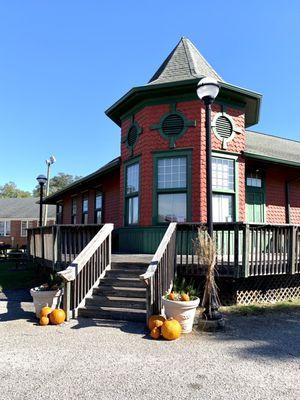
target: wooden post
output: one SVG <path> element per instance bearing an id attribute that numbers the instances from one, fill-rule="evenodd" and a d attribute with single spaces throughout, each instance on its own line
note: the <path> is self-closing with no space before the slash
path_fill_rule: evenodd
<path id="1" fill-rule="evenodd" d="M 65 281 L 64 283 L 64 287 L 63 304 L 63 308 L 65 312 L 66 316 L 66 321 L 69 321 L 71 317 L 70 303 L 71 295 L 71 282 L 69 281 Z"/>
<path id="2" fill-rule="evenodd" d="M 56 257 L 57 263 L 56 268 L 60 269 L 61 267 L 61 260 L 62 262 L 61 253 L 61 232 L 60 227 L 58 224 L 56 227 Z"/>
<path id="3" fill-rule="evenodd" d="M 52 228 L 52 246 L 53 259 L 52 266 L 53 270 L 55 270 L 57 261 L 57 236 L 56 225 L 53 225 Z"/>
<path id="4" fill-rule="evenodd" d="M 249 251 L 250 235 L 250 231 L 248 223 L 247 225 L 246 223 L 244 231 L 243 244 L 243 261 L 242 259 L 243 270 L 241 276 L 244 277 L 248 277 L 249 275 Z"/>
<path id="5" fill-rule="evenodd" d="M 239 255 L 239 226 L 240 225 L 236 224 L 234 226 L 234 270 L 235 276 L 238 278 L 240 275 Z"/>
<path id="6" fill-rule="evenodd" d="M 297 243 L 296 236 L 297 232 L 297 228 L 295 226 L 291 226 L 290 229 L 290 245 L 289 252 L 288 269 L 291 274 L 295 274 L 296 272 L 296 261 Z"/>

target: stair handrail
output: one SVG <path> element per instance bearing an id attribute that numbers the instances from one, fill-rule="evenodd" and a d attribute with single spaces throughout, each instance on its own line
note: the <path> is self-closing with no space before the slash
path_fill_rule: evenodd
<path id="1" fill-rule="evenodd" d="M 101 229 L 78 255 L 70 265 L 65 270 L 58 272 L 58 275 L 62 277 L 64 281 L 64 309 L 66 313 L 66 319 L 69 320 L 70 316 L 76 316 L 77 310 L 83 303 L 85 299 L 92 291 L 94 287 L 98 284 L 100 279 L 104 274 L 106 270 L 110 269 L 111 265 L 111 238 L 114 227 L 113 223 L 106 223 Z M 88 276 L 83 278 L 80 282 L 77 282 L 80 272 L 83 271 L 86 266 L 88 266 L 89 270 L 85 271 Z M 74 297 L 73 302 L 73 307 L 71 307 L 71 297 L 72 293 Z"/>
<path id="2" fill-rule="evenodd" d="M 172 221 L 169 225 L 152 259 L 145 273 L 139 276 L 146 286 L 147 292 L 147 317 L 154 313 L 160 313 L 162 306 L 162 296 L 166 290 L 171 289 L 173 282 L 175 273 L 176 251 L 176 233 L 177 223 Z M 160 270 L 165 269 L 164 272 Z"/>

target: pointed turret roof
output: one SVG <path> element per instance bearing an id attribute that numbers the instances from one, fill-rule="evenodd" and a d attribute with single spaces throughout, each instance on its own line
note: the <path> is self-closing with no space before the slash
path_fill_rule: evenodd
<path id="1" fill-rule="evenodd" d="M 179 42 L 150 80 L 148 84 L 156 84 L 186 80 L 206 76 L 212 77 L 223 83 L 222 78 L 217 73 L 200 53 L 193 43 L 189 39 L 182 37 Z"/>

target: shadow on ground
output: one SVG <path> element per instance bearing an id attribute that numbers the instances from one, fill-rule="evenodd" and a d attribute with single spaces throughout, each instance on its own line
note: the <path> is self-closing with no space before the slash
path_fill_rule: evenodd
<path id="1" fill-rule="evenodd" d="M 24 319 L 30 322 L 36 322 L 36 318 L 34 312 L 24 310 L 21 303 L 28 302 L 32 302 L 32 299 L 30 295 L 29 290 L 23 289 L 21 290 L 5 290 L 0 293 L 0 323 L 3 322 L 12 321 L 20 319 Z"/>
<path id="2" fill-rule="evenodd" d="M 281 312 L 255 316 L 250 316 L 232 315 L 226 316 L 226 328 L 224 332 L 218 332 L 209 334 L 210 338 L 215 341 L 227 341 L 237 342 L 237 346 L 233 351 L 240 356 L 246 358 L 261 357 L 273 359 L 284 360 L 300 357 L 300 311 L 293 311 L 291 312 Z M 239 346 L 238 342 L 243 342 L 243 346 Z"/>

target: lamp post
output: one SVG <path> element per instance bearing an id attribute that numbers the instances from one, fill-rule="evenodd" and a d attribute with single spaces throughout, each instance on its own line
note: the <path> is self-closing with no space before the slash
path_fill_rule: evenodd
<path id="1" fill-rule="evenodd" d="M 213 222 L 212 199 L 212 159 L 211 136 L 211 106 L 217 96 L 219 92 L 219 87 L 218 81 L 212 78 L 207 77 L 202 79 L 198 82 L 197 93 L 198 97 L 204 102 L 205 106 L 205 112 L 206 120 L 205 118 L 206 136 L 206 189 L 207 211 L 207 221 L 208 233 L 212 239 L 213 237 Z"/>
<path id="2" fill-rule="evenodd" d="M 36 178 L 40 186 L 40 204 L 39 221 L 39 226 L 42 226 L 43 222 L 43 188 L 46 183 L 47 183 L 47 179 L 45 175 L 40 175 Z"/>
<path id="3" fill-rule="evenodd" d="M 52 155 L 44 162 L 46 162 L 47 168 L 47 180 L 46 191 L 45 196 L 47 197 L 49 194 L 50 176 L 50 171 L 51 165 L 55 163 L 56 162 L 56 158 Z M 47 223 L 48 205 L 48 204 L 45 205 L 44 218 L 44 224 L 46 227 Z"/>
<path id="4" fill-rule="evenodd" d="M 206 193 L 207 215 L 207 231 L 212 240 L 213 238 L 213 207 L 212 200 L 213 202 L 212 189 L 212 157 L 211 134 L 211 106 L 213 103 L 219 92 L 220 85 L 214 78 L 206 77 L 199 81 L 197 88 L 197 95 L 205 103 L 205 116 L 206 138 Z M 205 309 L 203 313 L 203 317 L 204 319 L 216 324 L 211 328 L 213 329 L 217 328 L 222 317 L 218 310 L 218 304 L 216 288 L 212 287 L 211 295 L 207 297 L 206 304 L 204 304 Z M 207 325 L 205 329 L 210 329 Z"/>

